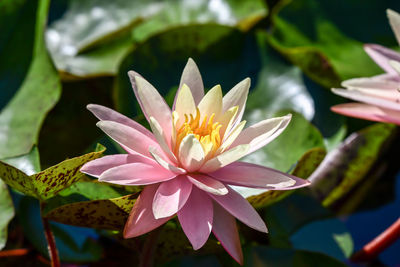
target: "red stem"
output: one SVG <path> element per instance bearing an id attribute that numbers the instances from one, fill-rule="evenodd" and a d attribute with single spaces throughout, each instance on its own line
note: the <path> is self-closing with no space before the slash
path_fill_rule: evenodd
<path id="1" fill-rule="evenodd" d="M 41 216 L 44 229 L 45 236 L 47 241 L 49 254 L 52 267 L 60 267 L 60 262 L 56 245 L 55 239 L 50 227 L 48 220 L 42 216 Z M 41 207 L 41 211 L 43 211 L 44 205 L 42 202 Z"/>
<path id="2" fill-rule="evenodd" d="M 9 257 L 20 256 L 24 256 L 30 253 L 31 251 L 30 249 L 26 249 L 22 248 L 23 249 L 14 249 L 2 251 L 0 251 L 0 258 L 3 257 Z"/>
<path id="3" fill-rule="evenodd" d="M 351 259 L 354 262 L 362 262 L 371 260 L 375 258 L 383 251 L 398 239 L 400 238 L 400 218 L 392 224 L 392 225 L 366 245 L 359 251 L 352 256 Z"/>

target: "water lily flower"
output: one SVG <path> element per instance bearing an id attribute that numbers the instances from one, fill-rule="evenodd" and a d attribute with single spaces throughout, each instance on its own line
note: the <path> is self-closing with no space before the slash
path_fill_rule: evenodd
<path id="1" fill-rule="evenodd" d="M 350 103 L 342 104 L 331 107 L 332 111 L 348 116 L 374 121 L 394 123 L 400 126 L 400 53 L 382 46 L 374 44 L 369 44 L 364 47 L 369 56 L 385 71 L 385 74 L 364 78 L 357 78 L 344 81 L 341 85 L 347 89 L 331 89 L 336 94 L 362 103 Z M 400 14 L 388 9 L 387 12 L 390 24 L 398 42 L 400 45 Z"/>
<path id="2" fill-rule="evenodd" d="M 266 145 L 279 135 L 287 127 L 292 115 L 264 120 L 245 129 L 245 121 L 241 121 L 250 85 L 250 79 L 246 79 L 236 85 L 223 97 L 220 85 L 215 86 L 205 94 L 201 75 L 193 60 L 189 59 L 183 72 L 172 110 L 152 85 L 136 72 L 130 71 L 129 75 L 135 95 L 151 128 L 151 132 L 136 122 L 108 108 L 98 105 L 88 105 L 88 109 L 100 120 L 96 125 L 125 149 L 127 154 L 111 155 L 89 162 L 82 167 L 81 171 L 98 178 L 102 182 L 124 185 L 145 185 L 130 214 L 124 229 L 124 238 L 131 238 L 144 234 L 162 225 L 176 215 L 184 232 L 195 250 L 202 248 L 212 231 L 221 244 L 237 262 L 242 263 L 243 259 L 235 218 L 252 228 L 262 232 L 268 232 L 264 222 L 247 200 L 229 186 L 231 185 L 278 190 L 294 189 L 308 185 L 308 181 L 259 165 L 236 161 L 250 153 Z"/>

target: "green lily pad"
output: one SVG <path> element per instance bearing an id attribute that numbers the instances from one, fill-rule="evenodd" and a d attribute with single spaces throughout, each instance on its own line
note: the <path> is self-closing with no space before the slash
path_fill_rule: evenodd
<path id="1" fill-rule="evenodd" d="M 322 201 L 325 206 L 332 206 L 349 193 L 357 184 L 361 182 L 373 165 L 379 158 L 380 154 L 387 144 L 391 142 L 391 137 L 396 130 L 395 125 L 378 123 L 368 127 L 358 132 L 351 135 L 338 147 L 327 155 L 325 159 L 309 179 L 313 182 L 310 188 L 316 197 Z"/>
<path id="2" fill-rule="evenodd" d="M 68 187 L 79 180 L 84 174 L 80 173 L 79 171 L 83 164 L 89 161 L 100 157 L 106 149 L 103 147 L 100 151 L 89 153 L 81 156 L 66 160 L 43 171 L 30 175 L 30 176 L 17 168 L 10 165 L 4 162 L 0 161 L 0 178 L 11 187 L 27 195 L 32 196 L 42 201 L 52 197 L 62 190 Z"/>
<path id="3" fill-rule="evenodd" d="M 373 62 L 363 50 L 363 42 L 377 42 L 391 36 L 394 44 L 394 38 L 388 27 L 381 23 L 382 27 L 368 27 L 372 17 L 377 21 L 387 21 L 385 14 L 386 9 L 389 5 L 379 1 L 368 1 L 368 3 L 357 1 L 337 1 L 297 0 L 295 1 L 286 1 L 283 7 L 276 8 L 274 14 L 279 14 L 272 17 L 273 26 L 269 41 L 272 46 L 294 64 L 298 66 L 312 79 L 326 87 L 332 87 L 339 86 L 341 81 L 350 78 L 375 75 L 383 71 Z M 366 12 L 356 18 L 354 16 L 361 4 Z M 398 6 L 398 2 L 392 1 L 391 8 Z M 353 36 L 359 39 L 350 39 L 347 35 Z M 367 27 L 370 31 L 366 31 Z"/>
<path id="4" fill-rule="evenodd" d="M 1 251 L 4 247 L 6 243 L 7 239 L 7 230 L 8 224 L 14 216 L 15 215 L 13 203 L 7 187 L 1 179 L 0 180 L 0 214 L 1 212 L 0 221 L 0 249 Z"/>
<path id="5" fill-rule="evenodd" d="M 78 202 L 65 205 L 46 211 L 45 212 L 44 216 L 49 219 L 58 222 L 71 225 L 95 228 L 99 229 L 118 230 L 122 230 L 125 224 L 129 214 L 137 197 L 137 193 L 125 196 L 116 198 L 87 201 Z"/>
<path id="6" fill-rule="evenodd" d="M 52 23 L 47 32 L 47 43 L 57 67 L 61 72 L 63 79 L 76 79 L 104 75 L 112 75 L 117 73 L 118 67 L 125 54 L 133 48 L 135 42 L 142 41 L 157 33 L 179 26 L 193 24 L 215 23 L 223 25 L 237 26 L 246 31 L 267 15 L 267 9 L 263 1 L 259 0 L 251 1 L 224 0 L 216 2 L 211 2 L 204 0 L 200 0 L 194 5 L 183 0 L 166 2 L 155 0 L 150 0 L 139 2 L 128 2 L 120 0 L 111 2 L 102 0 L 83 1 L 71 0 L 63 16 Z"/>
<path id="7" fill-rule="evenodd" d="M 18 91 L 7 105 L 2 110 L 0 114 L 0 159 L 18 156 L 28 153 L 37 142 L 40 127 L 47 113 L 55 104 L 59 98 L 61 90 L 60 81 L 57 72 L 51 62 L 44 43 L 44 28 L 46 23 L 49 1 L 26 1 L 22 10 L 29 13 L 26 9 L 32 9 L 36 11 L 35 33 L 35 39 L 33 44 L 32 61 L 26 74 L 23 79 Z M 14 47 L 9 47 L 10 51 L 5 51 L 6 55 L 2 57 L 16 59 L 8 54 L 21 53 L 18 46 Z M 1 24 L 9 28 L 10 22 Z M 4 5 L 11 5 L 8 0 Z M 36 3 L 36 5 L 32 7 L 32 3 Z M 19 36 L 20 32 L 14 32 Z M 28 34 L 28 44 L 30 34 Z M 16 16 L 20 15 L 17 11 Z M 29 28 L 25 30 L 33 30 Z"/>

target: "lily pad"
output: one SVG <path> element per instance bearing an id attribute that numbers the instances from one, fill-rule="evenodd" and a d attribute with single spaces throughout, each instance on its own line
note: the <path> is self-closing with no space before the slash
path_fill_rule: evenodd
<path id="1" fill-rule="evenodd" d="M 246 31 L 267 15 L 267 9 L 263 1 L 259 0 L 245 2 L 234 0 L 211 1 L 200 0 L 193 4 L 183 0 L 175 1 L 169 1 L 149 0 L 140 2 L 134 1 L 129 2 L 120 0 L 111 2 L 102 0 L 81 1 L 71 0 L 66 11 L 62 17 L 52 22 L 47 32 L 46 39 L 53 58 L 64 79 L 76 79 L 104 75 L 112 75 L 117 73 L 118 67 L 124 55 L 131 50 L 135 42 L 142 41 L 157 33 L 182 25 L 214 23 L 222 25 L 237 26 Z"/>
<path id="2" fill-rule="evenodd" d="M 42 201 L 52 197 L 65 188 L 68 187 L 79 180 L 84 174 L 80 173 L 79 170 L 82 166 L 84 164 L 89 161 L 100 157 L 106 149 L 103 147 L 100 151 L 89 153 L 81 156 L 66 160 L 43 171 L 30 175 L 30 176 L 17 168 L 10 165 L 4 162 L 0 161 L 0 178 L 11 187 L 27 195 L 32 196 Z"/>
<path id="3" fill-rule="evenodd" d="M 32 60 L 28 70 L 25 76 L 19 74 L 18 78 L 23 77 L 18 91 L 11 100 L 2 110 L 0 114 L 0 159 L 18 156 L 28 153 L 37 142 L 40 127 L 47 113 L 55 104 L 59 98 L 61 90 L 60 81 L 57 72 L 52 64 L 44 43 L 44 29 L 46 24 L 49 1 L 26 1 L 23 10 L 29 13 L 27 9 L 33 9 L 36 13 L 36 17 L 34 31 L 35 32 L 33 45 Z M 11 47 L 9 52 L 5 51 L 8 55 L 3 57 L 16 59 L 8 54 L 20 53 L 19 46 Z M 10 26 L 10 21 L 1 25 Z M 24 26 L 23 29 L 32 30 L 28 27 Z M 8 5 L 12 1 L 8 1 L 4 4 Z M 15 34 L 20 37 L 18 30 Z M 20 15 L 17 11 L 16 16 Z M 28 42 L 30 34 L 28 33 Z M 23 23 L 28 25 L 31 23 Z M 36 5 L 32 6 L 33 2 Z"/>
<path id="4" fill-rule="evenodd" d="M 13 203 L 7 188 L 6 184 L 0 179 L 0 214 L 1 212 L 0 221 L 0 249 L 1 251 L 4 247 L 6 243 L 7 239 L 7 230 L 8 224 L 14 216 L 15 215 Z"/>
<path id="5" fill-rule="evenodd" d="M 294 64 L 298 66 L 313 80 L 328 88 L 338 86 L 342 80 L 355 77 L 370 76 L 382 72 L 363 50 L 363 42 L 377 42 L 391 37 L 394 45 L 394 38 L 388 27 L 377 27 L 386 24 L 376 23 L 375 27 L 366 27 L 374 17 L 375 21 L 387 21 L 385 14 L 386 9 L 389 5 L 379 1 L 368 1 L 368 3 L 357 1 L 337 1 L 297 0 L 295 1 L 287 1 L 282 5 L 274 10 L 272 20 L 273 26 L 269 40 L 271 45 Z M 399 8 L 398 2 L 390 1 L 392 8 Z M 365 12 L 356 12 L 361 4 Z M 356 13 L 360 15 L 355 20 L 353 14 Z M 358 38 L 354 39 L 348 38 L 347 34 Z M 366 32 L 366 28 L 372 30 Z"/>
<path id="6" fill-rule="evenodd" d="M 117 230 L 122 230 L 125 224 L 129 214 L 137 197 L 137 194 L 133 194 L 117 198 L 97 200 L 78 202 L 60 206 L 45 213 L 44 216 L 49 219 L 55 221 L 66 224 L 100 229 Z"/>

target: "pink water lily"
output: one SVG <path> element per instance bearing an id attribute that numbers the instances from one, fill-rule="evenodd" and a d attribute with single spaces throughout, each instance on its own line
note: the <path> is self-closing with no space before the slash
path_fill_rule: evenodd
<path id="1" fill-rule="evenodd" d="M 131 238 L 144 234 L 160 226 L 176 215 L 184 231 L 195 251 L 204 245 L 212 231 L 221 244 L 237 262 L 242 263 L 243 259 L 235 218 L 252 228 L 262 232 L 268 232 L 264 222 L 247 200 L 229 186 L 233 185 L 278 190 L 293 189 L 309 185 L 308 181 L 266 167 L 244 162 L 234 162 L 250 153 L 266 145 L 279 135 L 287 127 L 292 115 L 265 120 L 244 129 L 245 121 L 241 121 L 250 85 L 250 79 L 246 79 L 236 85 L 223 97 L 220 85 L 211 88 L 205 95 L 201 75 L 193 60 L 189 59 L 183 73 L 173 106 L 172 111 L 155 88 L 140 75 L 132 71 L 128 73 L 136 97 L 151 128 L 151 132 L 136 122 L 106 107 L 91 104 L 87 107 L 100 120 L 97 124 L 102 130 L 126 150 L 127 154 L 111 155 L 89 162 L 82 167 L 81 171 L 98 178 L 100 181 L 123 185 L 146 185 L 134 205 L 124 229 L 124 238 Z"/>
<path id="2" fill-rule="evenodd" d="M 332 111 L 348 116 L 369 120 L 383 122 L 394 123 L 400 126 L 400 53 L 376 44 L 365 45 L 365 52 L 387 73 L 367 78 L 357 78 L 344 81 L 341 85 L 347 89 L 331 89 L 336 94 L 362 103 L 349 103 L 337 105 L 332 107 Z M 388 9 L 387 13 L 391 27 L 400 45 L 400 14 Z"/>

